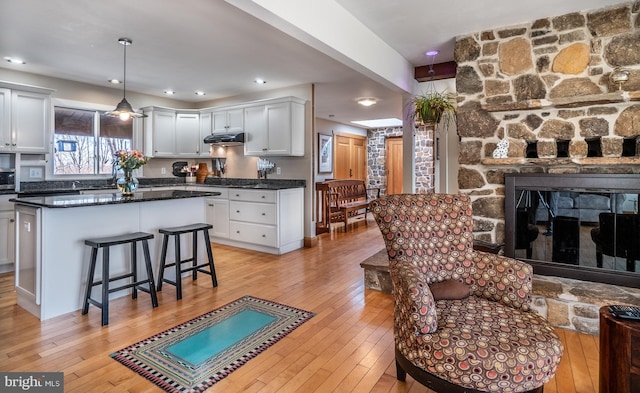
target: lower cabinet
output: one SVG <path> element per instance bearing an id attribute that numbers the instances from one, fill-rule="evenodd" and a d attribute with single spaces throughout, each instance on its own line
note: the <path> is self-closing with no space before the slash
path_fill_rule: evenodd
<path id="1" fill-rule="evenodd" d="M 15 194 L 10 194 L 8 195 L 0 195 L 0 273 L 8 272 L 14 270 L 14 248 L 15 226 L 15 220 L 12 202 L 8 202 L 8 200 L 15 197 Z"/>
<path id="2" fill-rule="evenodd" d="M 202 188 L 206 191 L 220 192 L 220 196 L 210 197 L 205 200 L 206 206 L 206 222 L 214 227 L 210 232 L 210 237 L 212 241 L 214 238 L 223 239 L 229 239 L 229 210 L 228 189 L 222 188 Z"/>
<path id="3" fill-rule="evenodd" d="M 213 206 L 208 206 L 208 222 L 215 227 L 211 237 L 214 242 L 276 254 L 282 254 L 303 247 L 303 188 L 297 188 L 280 190 L 261 190 L 229 189 L 226 210 L 220 199 L 209 198 Z M 228 232 L 217 235 L 220 228 L 225 228 L 228 222 Z"/>

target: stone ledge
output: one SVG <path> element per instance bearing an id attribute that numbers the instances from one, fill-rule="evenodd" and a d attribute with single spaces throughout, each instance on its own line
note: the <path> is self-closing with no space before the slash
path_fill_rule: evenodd
<path id="1" fill-rule="evenodd" d="M 482 104 L 481 108 L 489 112 L 500 112 L 522 110 L 536 110 L 548 108 L 572 108 L 584 106 L 588 106 L 606 104 L 613 104 L 636 101 L 640 101 L 640 91 L 616 91 L 614 92 L 581 96 L 577 96 L 549 99 L 541 99 L 512 102 L 489 104 Z"/>
<path id="2" fill-rule="evenodd" d="M 486 166 L 508 166 L 510 167 L 514 165 L 538 167 L 548 167 L 560 165 L 570 165 L 574 164 L 579 165 L 616 166 L 623 165 L 640 165 L 640 157 L 594 157 L 572 158 L 557 158 L 486 158 L 481 160 L 481 163 Z"/>
<path id="3" fill-rule="evenodd" d="M 614 286 L 613 285 L 589 282 L 557 277 L 534 275 L 533 286 L 532 309 L 549 320 L 552 326 L 577 331 L 588 334 L 599 335 L 599 308 L 606 305 L 617 304 L 624 304 L 640 306 L 640 289 Z M 389 273 L 386 249 L 383 249 L 360 263 L 364 270 L 365 288 L 376 290 L 386 293 L 392 293 L 392 284 Z"/>

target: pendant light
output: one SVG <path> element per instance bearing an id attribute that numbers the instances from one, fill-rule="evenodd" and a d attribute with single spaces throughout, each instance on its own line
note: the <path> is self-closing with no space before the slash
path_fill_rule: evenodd
<path id="1" fill-rule="evenodd" d="M 124 47 L 124 64 L 123 87 L 123 99 L 119 102 L 114 111 L 108 112 L 106 114 L 113 117 L 119 117 L 122 121 L 126 121 L 132 118 L 137 118 L 146 117 L 148 116 L 134 111 L 131 105 L 126 99 L 126 47 L 132 44 L 132 40 L 128 38 L 121 38 L 117 41 Z"/>

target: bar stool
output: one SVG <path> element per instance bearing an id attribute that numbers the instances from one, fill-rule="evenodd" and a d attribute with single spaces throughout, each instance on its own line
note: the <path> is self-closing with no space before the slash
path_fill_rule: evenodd
<path id="1" fill-rule="evenodd" d="M 101 238 L 89 239 L 85 240 L 85 245 L 92 246 L 90 264 L 82 312 L 83 315 L 88 313 L 89 303 L 90 303 L 102 309 L 102 326 L 108 325 L 109 299 L 109 293 L 115 292 L 127 288 L 132 288 L 132 299 L 137 299 L 137 289 L 141 290 L 150 294 L 153 308 L 158 307 L 158 303 L 148 244 L 148 240 L 153 238 L 154 234 L 139 232 Z M 109 247 L 122 244 L 131 244 L 131 271 L 127 273 L 110 278 L 109 269 Z M 137 266 L 137 243 L 142 242 L 145 266 L 147 271 L 147 278 L 138 281 Z M 102 276 L 100 280 L 94 282 L 94 277 L 97 259 L 97 252 L 101 247 L 103 252 L 102 263 Z M 91 298 L 92 288 L 97 285 L 102 285 L 102 296 L 100 302 Z M 111 288 L 109 283 L 115 281 L 132 277 L 132 282 L 117 287 Z M 149 287 L 148 289 L 140 285 L 147 283 Z"/>
<path id="2" fill-rule="evenodd" d="M 163 236 L 163 240 L 160 264 L 160 271 L 157 284 L 157 291 L 161 291 L 163 282 L 176 286 L 177 300 L 182 299 L 182 285 L 181 280 L 183 272 L 192 271 L 192 279 L 197 281 L 197 273 L 199 272 L 207 274 L 211 276 L 213 287 L 217 287 L 217 280 L 209 236 L 209 229 L 213 228 L 212 224 L 199 223 L 183 226 L 158 229 Z M 181 259 L 180 241 L 180 234 L 192 233 L 192 254 L 191 258 L 185 259 Z M 204 238 L 208 261 L 198 265 L 197 250 L 197 238 L 198 232 L 202 232 Z M 168 241 L 170 236 L 174 236 L 175 262 L 170 263 L 166 263 Z M 176 280 L 174 281 L 164 278 L 164 269 L 175 265 L 175 270 Z M 192 262 L 191 266 L 187 268 L 183 268 L 182 263 Z M 202 268 L 209 266 L 208 271 Z"/>

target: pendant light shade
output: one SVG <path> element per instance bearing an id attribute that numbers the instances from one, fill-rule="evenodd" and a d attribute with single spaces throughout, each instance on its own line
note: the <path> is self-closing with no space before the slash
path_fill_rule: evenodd
<path id="1" fill-rule="evenodd" d="M 108 112 L 106 113 L 108 116 L 117 117 L 124 121 L 128 120 L 131 118 L 137 118 L 146 117 L 148 116 L 134 111 L 131 105 L 126 98 L 126 47 L 132 44 L 132 40 L 128 38 L 121 38 L 117 41 L 124 46 L 124 62 L 123 85 L 123 99 L 119 102 L 114 111 Z"/>

